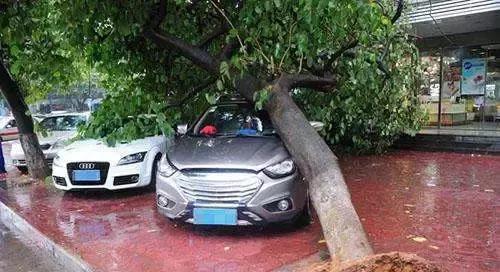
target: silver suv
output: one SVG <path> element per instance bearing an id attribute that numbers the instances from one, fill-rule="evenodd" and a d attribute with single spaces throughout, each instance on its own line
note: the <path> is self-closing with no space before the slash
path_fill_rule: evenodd
<path id="1" fill-rule="evenodd" d="M 303 221 L 308 219 L 307 198 L 307 185 L 296 168 L 291 157 L 273 128 L 266 111 L 258 111 L 249 103 L 243 100 L 225 102 L 209 107 L 188 130 L 186 125 L 177 127 L 178 135 L 158 165 L 156 190 L 158 210 L 169 218 L 200 225 L 258 225 L 281 221 Z"/>

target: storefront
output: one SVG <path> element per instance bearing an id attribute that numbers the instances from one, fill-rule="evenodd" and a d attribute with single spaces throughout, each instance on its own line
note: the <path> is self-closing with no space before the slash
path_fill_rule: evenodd
<path id="1" fill-rule="evenodd" d="M 412 0 L 408 20 L 412 24 L 413 34 L 420 52 L 422 68 L 424 73 L 420 93 L 421 102 L 429 117 L 427 125 L 423 132 L 433 134 L 444 134 L 443 130 L 452 135 L 492 135 L 500 138 L 500 2 L 495 0 L 474 1 L 466 0 Z"/>
<path id="2" fill-rule="evenodd" d="M 424 73 L 420 96 L 421 102 L 429 117 L 427 128 L 451 129 L 485 131 L 500 131 L 500 44 L 487 44 L 489 45 L 446 47 L 434 48 L 421 51 L 421 60 Z"/>

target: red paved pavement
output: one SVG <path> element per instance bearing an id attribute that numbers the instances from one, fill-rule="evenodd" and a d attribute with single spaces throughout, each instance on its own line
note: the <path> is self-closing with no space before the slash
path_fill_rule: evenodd
<path id="1" fill-rule="evenodd" d="M 241 228 L 210 229 L 181 224 L 177 225 L 159 215 L 156 211 L 153 194 L 142 191 L 111 193 L 66 194 L 49 189 L 41 185 L 0 190 L 0 200 L 10 206 L 41 231 L 71 251 L 75 252 L 100 271 L 264 271 L 273 269 L 316 253 L 323 245 L 317 243 L 321 236 L 319 224 L 296 230 L 285 227 L 276 227 L 263 229 Z M 499 271 L 500 189 L 500 157 L 447 153 L 407 152 L 396 152 L 381 156 L 368 156 L 344 158 L 341 163 L 354 203 L 376 252 L 384 252 L 397 250 L 415 253 L 430 260 L 443 264 L 452 271 Z M 425 242 L 416 242 L 411 239 L 411 235 L 426 238 Z"/>
<path id="2" fill-rule="evenodd" d="M 344 158 L 342 165 L 352 195 L 352 199 L 376 252 L 403 251 L 414 253 L 433 261 L 444 264 L 450 271 L 500 271 L 500 238 L 498 234 L 500 230 L 500 156 L 487 156 L 467 154 L 428 152 L 409 152 L 402 151 L 381 156 L 370 156 L 350 158 Z M 411 239 L 411 235 L 427 238 L 426 242 L 418 243 Z"/>

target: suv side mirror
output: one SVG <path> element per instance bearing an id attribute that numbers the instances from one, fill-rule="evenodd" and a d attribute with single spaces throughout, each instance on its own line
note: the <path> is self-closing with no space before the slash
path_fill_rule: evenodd
<path id="1" fill-rule="evenodd" d="M 186 134 L 188 129 L 188 125 L 186 124 L 181 124 L 176 126 L 176 132 L 178 135 L 182 135 Z"/>
<path id="2" fill-rule="evenodd" d="M 318 131 L 322 130 L 325 124 L 323 122 L 315 121 L 311 121 L 309 122 L 312 127 L 317 131 Z"/>

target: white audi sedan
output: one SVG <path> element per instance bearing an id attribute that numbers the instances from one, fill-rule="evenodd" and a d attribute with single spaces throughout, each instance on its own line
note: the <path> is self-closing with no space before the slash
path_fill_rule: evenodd
<path id="1" fill-rule="evenodd" d="M 59 189 L 68 191 L 70 190 L 103 189 L 114 190 L 148 186 L 154 188 L 156 180 L 155 176 L 157 163 L 165 152 L 167 144 L 167 138 L 164 136 L 152 136 L 126 143 L 119 143 L 112 147 L 101 141 L 97 140 L 85 140 L 77 141 L 68 146 L 57 154 L 53 161 L 52 170 L 52 176 L 55 187 Z"/>

